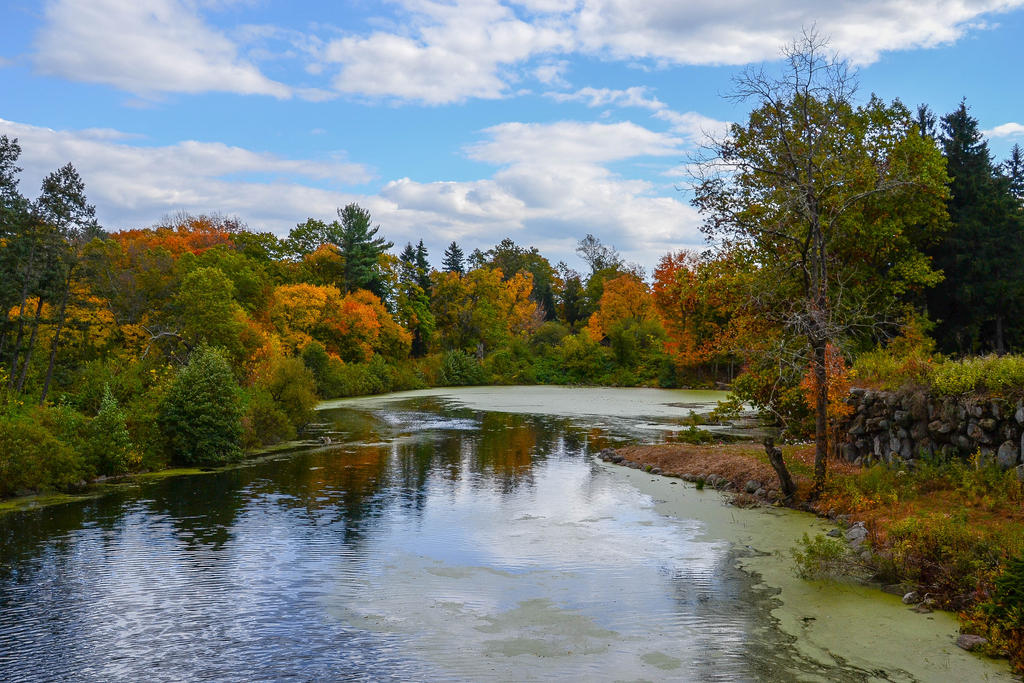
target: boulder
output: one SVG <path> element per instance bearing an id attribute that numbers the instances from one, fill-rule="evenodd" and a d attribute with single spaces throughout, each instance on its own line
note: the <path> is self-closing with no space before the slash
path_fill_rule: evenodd
<path id="1" fill-rule="evenodd" d="M 917 604 L 921 602 L 921 598 L 920 594 L 916 591 L 910 591 L 902 596 L 902 602 L 907 605 L 913 605 Z"/>
<path id="2" fill-rule="evenodd" d="M 855 549 L 860 547 L 867 538 L 868 534 L 863 522 L 856 522 L 845 532 L 844 537 L 847 542 Z"/>
<path id="3" fill-rule="evenodd" d="M 969 634 L 960 634 L 956 641 L 956 645 L 961 648 L 968 651 L 973 651 L 978 649 L 988 643 L 987 639 L 980 636 Z"/>
<path id="4" fill-rule="evenodd" d="M 1016 445 L 1011 441 L 1005 441 L 999 448 L 996 455 L 996 463 L 1003 469 L 1008 469 L 1016 466 L 1020 456 L 1020 452 Z"/>
<path id="5" fill-rule="evenodd" d="M 753 494 L 757 492 L 757 490 L 761 488 L 760 482 L 753 480 L 748 480 L 745 485 L 744 489 L 746 493 Z"/>

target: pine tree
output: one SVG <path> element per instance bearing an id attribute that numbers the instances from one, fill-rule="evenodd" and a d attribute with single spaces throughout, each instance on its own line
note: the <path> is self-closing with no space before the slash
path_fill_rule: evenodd
<path id="1" fill-rule="evenodd" d="M 1002 167 L 1003 172 L 1006 176 L 1009 182 L 1009 190 L 1017 202 L 1018 209 L 1024 208 L 1024 153 L 1019 144 L 1014 144 L 1009 157 Z"/>
<path id="2" fill-rule="evenodd" d="M 417 271 L 418 282 L 425 292 L 429 294 L 430 288 L 430 267 L 427 250 L 422 239 L 418 243 L 415 250 L 415 258 L 414 260 Z"/>
<path id="3" fill-rule="evenodd" d="M 441 268 L 445 272 L 454 272 L 461 276 L 465 274 L 465 258 L 462 250 L 454 240 L 445 250 Z"/>
<path id="4" fill-rule="evenodd" d="M 1009 180 L 995 167 L 977 121 L 963 100 L 956 110 L 942 118 L 940 141 L 951 179 L 948 207 L 950 227 L 943 240 L 931 252 L 935 265 L 943 270 L 946 279 L 928 294 L 928 311 L 937 322 L 936 337 L 941 349 L 948 352 L 973 353 L 988 351 L 1005 352 L 1009 339 L 1008 321 L 1017 319 L 1022 297 L 1021 284 L 1024 280 L 1024 264 L 1022 260 L 1022 222 L 1016 210 Z"/>
<path id="5" fill-rule="evenodd" d="M 338 245 L 344 260 L 344 288 L 348 293 L 362 288 L 370 291 L 383 300 L 387 297 L 385 286 L 378 264 L 380 256 L 395 245 L 383 238 L 376 236 L 380 226 L 370 228 L 370 213 L 356 204 L 352 203 L 337 211 L 341 220 Z"/>

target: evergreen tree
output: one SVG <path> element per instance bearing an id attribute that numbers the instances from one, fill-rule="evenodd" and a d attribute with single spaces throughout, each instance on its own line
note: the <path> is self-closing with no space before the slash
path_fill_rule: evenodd
<path id="1" fill-rule="evenodd" d="M 436 325 L 430 306 L 430 284 L 429 265 L 426 260 L 426 250 L 421 239 L 417 248 L 408 242 L 400 255 L 399 279 L 396 296 L 396 312 L 400 323 L 413 334 L 411 352 L 413 356 L 422 356 L 427 352 L 431 336 Z"/>
<path id="2" fill-rule="evenodd" d="M 187 365 L 181 369 L 160 406 L 158 423 L 172 462 L 185 465 L 219 465 L 240 459 L 242 454 L 240 446 L 242 431 L 242 394 L 225 354 L 220 350 L 204 346 L 193 353 Z"/>
<path id="3" fill-rule="evenodd" d="M 1019 333 L 1009 334 L 1008 321 L 1018 319 L 1021 306 L 1024 265 L 1022 249 L 1022 224 L 1011 190 L 1011 182 L 994 167 L 988 145 L 966 104 L 963 100 L 956 110 L 942 117 L 940 141 L 951 179 L 948 209 L 951 225 L 944 238 L 931 252 L 935 266 L 943 270 L 946 279 L 930 292 L 927 299 L 929 314 L 937 321 L 936 338 L 941 349 L 946 352 L 973 353 L 988 351 L 1005 352 L 1009 339 Z"/>
<path id="4" fill-rule="evenodd" d="M 465 274 L 465 258 L 462 250 L 455 241 L 452 241 L 445 251 L 441 269 L 445 272 L 454 272 L 461 276 Z"/>
<path id="5" fill-rule="evenodd" d="M 395 244 L 376 236 L 380 226 L 371 227 L 370 213 L 356 204 L 352 203 L 337 211 L 341 220 L 338 246 L 344 259 L 344 289 L 348 292 L 363 289 L 370 291 L 383 300 L 388 296 L 379 267 L 379 257 Z"/>
<path id="6" fill-rule="evenodd" d="M 1024 153 L 1019 144 L 1014 144 L 1009 157 L 1002 167 L 1003 172 L 1009 181 L 1009 188 L 1010 192 L 1017 202 L 1018 209 L 1024 208 Z"/>
<path id="7" fill-rule="evenodd" d="M 428 253 L 426 248 L 422 239 L 418 243 L 415 250 L 415 263 L 417 271 L 418 282 L 422 289 L 429 294 L 430 288 L 430 272 L 431 268 L 428 259 Z"/>

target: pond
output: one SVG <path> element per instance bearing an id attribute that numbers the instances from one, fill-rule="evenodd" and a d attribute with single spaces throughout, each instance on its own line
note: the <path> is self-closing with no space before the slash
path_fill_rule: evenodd
<path id="1" fill-rule="evenodd" d="M 333 443 L 284 453 L 223 472 L 152 480 L 102 497 L 0 516 L 0 678 L 5 680 L 166 681 L 193 680 L 723 680 L 1009 680 L 1004 667 L 970 656 L 951 645 L 956 623 L 946 615 L 912 615 L 893 597 L 862 588 L 801 582 L 792 577 L 786 551 L 803 532 L 824 529 L 813 517 L 782 511 L 745 511 L 726 506 L 718 493 L 598 462 L 592 455 L 610 444 L 664 441 L 686 426 L 689 412 L 706 413 L 722 395 L 715 392 L 508 387 L 421 391 L 325 404 L 319 418 Z"/>

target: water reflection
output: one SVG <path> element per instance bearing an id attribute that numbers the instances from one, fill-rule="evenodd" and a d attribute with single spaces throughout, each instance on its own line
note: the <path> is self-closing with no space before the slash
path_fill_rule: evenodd
<path id="1" fill-rule="evenodd" d="M 598 469 L 586 454 L 631 435 L 629 422 L 556 418 L 468 410 L 431 397 L 371 409 L 345 408 L 324 413 L 341 442 L 222 473 L 164 479 L 86 502 L 0 517 L 0 678 L 15 680 L 432 680 L 622 678 L 728 680 L 788 678 L 776 660 L 790 650 L 766 619 L 763 600 L 734 568 L 727 543 L 700 539 L 700 523 L 664 519 L 637 490 Z"/>

